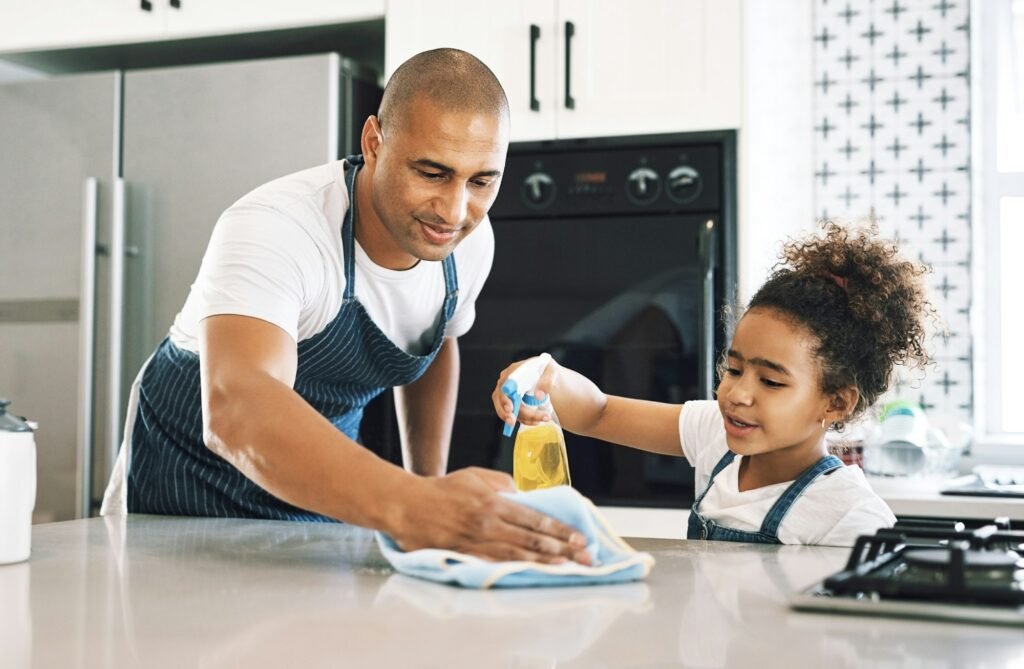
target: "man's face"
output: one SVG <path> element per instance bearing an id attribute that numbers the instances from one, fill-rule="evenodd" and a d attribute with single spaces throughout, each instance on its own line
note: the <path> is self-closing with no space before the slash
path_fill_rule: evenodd
<path id="1" fill-rule="evenodd" d="M 372 117 L 367 123 L 379 128 L 369 139 L 377 138 L 375 150 L 366 153 L 367 133 L 364 129 L 364 150 L 372 180 L 372 204 L 376 215 L 390 240 L 383 262 L 385 266 L 408 266 L 417 260 L 442 261 L 481 222 L 496 198 L 508 147 L 508 123 L 498 115 L 443 111 L 423 95 L 411 102 L 400 128 L 379 127 Z"/>

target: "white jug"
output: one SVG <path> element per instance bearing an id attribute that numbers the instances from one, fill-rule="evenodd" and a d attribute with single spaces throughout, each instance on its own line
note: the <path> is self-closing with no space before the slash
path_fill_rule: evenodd
<path id="1" fill-rule="evenodd" d="M 24 561 L 29 557 L 31 549 L 31 526 L 36 494 L 36 452 L 32 424 L 7 412 L 9 401 L 0 399 L 0 565 Z"/>

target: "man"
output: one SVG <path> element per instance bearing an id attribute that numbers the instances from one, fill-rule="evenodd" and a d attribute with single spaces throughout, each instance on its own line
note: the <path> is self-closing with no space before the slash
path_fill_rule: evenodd
<path id="1" fill-rule="evenodd" d="M 494 241 L 486 215 L 497 194 L 508 145 L 509 107 L 499 82 L 484 64 L 465 52 L 443 48 L 414 56 L 396 71 L 385 89 L 378 116 L 366 119 L 361 138 L 362 155 L 288 176 L 260 187 L 229 208 L 217 223 L 195 284 L 170 333 L 141 372 L 132 393 L 124 445 L 102 511 L 315 520 L 335 519 L 385 531 L 406 550 L 438 546 L 494 559 L 587 560 L 580 536 L 568 527 L 497 494 L 513 488 L 508 475 L 474 468 L 444 476 L 459 372 L 458 337 L 472 325 L 475 299 L 490 269 Z M 375 395 L 394 386 L 406 471 L 381 460 L 357 443 L 363 408 Z"/>

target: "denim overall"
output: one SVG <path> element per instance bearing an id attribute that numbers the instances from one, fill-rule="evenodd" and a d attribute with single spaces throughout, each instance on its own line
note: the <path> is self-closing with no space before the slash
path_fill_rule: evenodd
<path id="1" fill-rule="evenodd" d="M 167 337 L 157 348 L 143 374 L 139 385 L 138 410 L 132 432 L 127 496 L 128 512 L 182 515 L 323 521 L 332 519 L 284 503 L 249 480 L 238 469 L 206 447 L 203 436 L 198 354 L 178 348 Z M 297 371 L 293 390 L 348 437 L 358 441 L 360 424 L 366 404 L 385 389 L 414 382 L 427 370 L 443 343 L 446 327 L 456 308 L 458 282 L 453 254 L 443 260 L 446 295 L 431 350 L 423 356 L 412 355 L 399 348 L 378 328 L 355 296 L 355 179 L 363 157 L 352 156 L 345 177 L 350 204 L 342 225 L 345 283 L 343 302 L 336 317 L 318 334 L 297 344 Z"/>
<path id="2" fill-rule="evenodd" d="M 736 454 L 728 450 L 713 470 L 707 486 L 693 504 L 688 523 L 687 539 L 705 539 L 723 541 L 776 544 L 781 543 L 777 536 L 778 528 L 793 504 L 805 491 L 808 486 L 820 476 L 842 467 L 842 461 L 834 455 L 824 456 L 814 465 L 805 471 L 790 485 L 769 510 L 757 532 L 735 530 L 719 525 L 714 521 L 701 516 L 698 509 L 701 502 L 711 488 L 717 475 L 734 460 Z"/>

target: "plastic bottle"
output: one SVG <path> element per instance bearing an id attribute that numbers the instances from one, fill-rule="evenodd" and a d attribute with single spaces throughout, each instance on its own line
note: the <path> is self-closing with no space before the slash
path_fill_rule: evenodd
<path id="1" fill-rule="evenodd" d="M 571 484 L 564 435 L 548 397 L 543 400 L 537 400 L 532 394 L 523 396 L 523 402 L 529 406 L 542 410 L 549 416 L 550 420 L 534 425 L 520 424 L 513 451 L 513 479 L 518 490 L 525 491 Z"/>
<path id="2" fill-rule="evenodd" d="M 549 416 L 551 420 L 532 426 L 520 424 L 513 451 L 513 477 L 517 488 L 522 491 L 571 484 L 564 435 L 548 397 L 537 401 L 532 392 L 552 357 L 544 353 L 536 358 L 521 365 L 510 375 L 502 387 L 502 391 L 513 403 L 513 414 L 517 419 L 522 402 L 539 409 Z M 505 424 L 504 436 L 511 436 L 513 425 Z"/>

